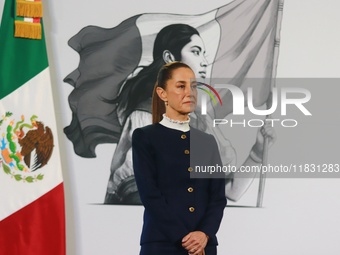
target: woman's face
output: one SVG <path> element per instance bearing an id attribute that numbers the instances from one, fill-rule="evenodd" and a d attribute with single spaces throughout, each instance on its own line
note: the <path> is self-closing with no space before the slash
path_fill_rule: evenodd
<path id="1" fill-rule="evenodd" d="M 168 105 L 166 108 L 166 113 L 168 117 L 177 119 L 178 115 L 186 115 L 194 110 L 196 106 L 197 96 L 196 82 L 194 72 L 188 68 L 182 67 L 177 69 L 173 70 L 171 77 L 166 83 L 166 87 L 164 91 L 165 101 L 167 101 Z"/>
<path id="2" fill-rule="evenodd" d="M 207 61 L 205 57 L 205 47 L 203 41 L 200 36 L 199 36 L 195 34 L 191 36 L 191 41 L 182 48 L 181 53 L 181 62 L 185 63 L 185 64 L 189 65 L 194 72 L 195 76 L 201 78 L 206 78 Z"/>

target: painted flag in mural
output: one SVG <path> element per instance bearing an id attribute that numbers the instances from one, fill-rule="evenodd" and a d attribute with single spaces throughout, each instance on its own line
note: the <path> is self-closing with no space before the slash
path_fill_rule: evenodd
<path id="1" fill-rule="evenodd" d="M 73 114 L 71 124 L 65 128 L 65 132 L 69 139 L 73 142 L 75 151 L 79 155 L 85 157 L 95 157 L 95 148 L 97 144 L 102 143 L 117 142 L 120 137 L 124 120 L 114 104 L 108 104 L 106 99 L 114 99 L 121 90 L 125 82 L 138 74 L 142 67 L 149 66 L 153 61 L 153 52 L 155 39 L 160 30 L 171 24 L 187 24 L 197 29 L 206 47 L 206 56 L 208 64 L 205 76 L 211 78 L 229 78 L 229 83 L 238 86 L 244 91 L 251 85 L 255 99 L 254 105 L 258 106 L 265 103 L 270 93 L 271 85 L 277 62 L 279 39 L 279 27 L 281 20 L 283 0 L 236 0 L 219 8 L 203 14 L 191 15 L 147 13 L 131 17 L 112 29 L 89 26 L 84 28 L 76 35 L 70 39 L 69 44 L 80 56 L 79 67 L 63 80 L 75 87 L 70 95 L 69 102 Z M 232 97 L 230 92 L 223 90 L 220 94 L 223 101 L 223 108 L 215 110 L 215 118 L 223 118 L 232 111 Z M 246 82 L 247 78 L 263 78 L 254 85 Z"/>
<path id="2" fill-rule="evenodd" d="M 42 255 L 50 254 L 65 255 L 65 230 L 64 193 L 54 108 L 45 41 L 43 31 L 41 40 L 26 39 L 14 37 L 15 17 L 15 0 L 6 0 L 3 12 L 0 29 L 0 160 L 0 254 L 27 254 Z M 36 24 L 33 30 L 28 27 L 35 34 L 39 34 Z M 22 35 L 26 37 L 31 31 L 25 31 Z"/>

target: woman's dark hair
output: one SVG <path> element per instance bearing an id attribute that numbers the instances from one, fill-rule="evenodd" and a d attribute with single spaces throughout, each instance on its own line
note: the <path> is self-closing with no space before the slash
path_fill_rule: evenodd
<path id="1" fill-rule="evenodd" d="M 164 27 L 157 35 L 154 43 L 153 56 L 153 61 L 149 66 L 145 67 L 134 77 L 126 81 L 119 95 L 115 100 L 106 100 L 111 103 L 118 103 L 118 107 L 117 111 L 120 116 L 124 116 L 122 120 L 123 124 L 128 116 L 141 105 L 141 103 L 151 98 L 159 70 L 164 66 L 165 62 L 163 58 L 163 52 L 166 50 L 170 51 L 176 61 L 181 61 L 181 51 L 184 46 L 190 42 L 193 35 L 199 35 L 198 31 L 194 28 L 185 24 L 174 24 Z"/>
<path id="2" fill-rule="evenodd" d="M 166 84 L 168 80 L 172 78 L 172 75 L 175 70 L 179 68 L 187 68 L 191 70 L 192 70 L 187 64 L 180 62 L 175 61 L 177 62 L 172 62 L 165 65 L 160 69 L 158 74 L 156 83 L 153 90 L 152 99 L 152 123 L 157 123 L 161 121 L 162 117 L 162 116 L 165 112 L 165 103 L 159 97 L 156 91 L 157 87 L 162 87 L 160 88 L 166 89 Z"/>

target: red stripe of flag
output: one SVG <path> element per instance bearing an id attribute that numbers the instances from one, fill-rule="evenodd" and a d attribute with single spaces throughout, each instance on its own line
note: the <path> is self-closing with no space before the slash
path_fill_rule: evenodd
<path id="1" fill-rule="evenodd" d="M 24 254 L 27 255 L 60 255 L 66 253 L 66 249 L 64 235 L 65 230 L 64 201 L 64 193 L 63 182 L 42 196 L 35 201 L 9 216 L 0 222 L 0 255 Z"/>

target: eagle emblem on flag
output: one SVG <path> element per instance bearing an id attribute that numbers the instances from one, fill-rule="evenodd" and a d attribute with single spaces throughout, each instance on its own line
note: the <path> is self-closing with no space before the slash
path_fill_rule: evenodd
<path id="1" fill-rule="evenodd" d="M 18 122 L 14 120 L 12 112 L 7 112 L 0 118 L 0 148 L 1 152 L 0 157 L 0 166 L 5 173 L 9 175 L 17 181 L 32 183 L 36 181 L 42 180 L 44 176 L 40 170 L 47 164 L 51 157 L 54 145 L 53 140 L 53 135 L 51 129 L 40 121 L 38 121 L 38 116 L 32 115 L 28 122 L 23 114 Z"/>

